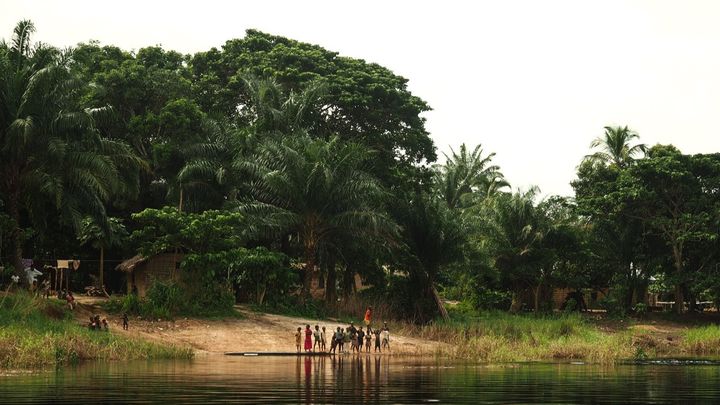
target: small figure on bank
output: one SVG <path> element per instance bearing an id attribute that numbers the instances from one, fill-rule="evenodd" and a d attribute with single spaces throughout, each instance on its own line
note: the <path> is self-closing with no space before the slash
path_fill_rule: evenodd
<path id="1" fill-rule="evenodd" d="M 321 351 L 325 352 L 327 350 L 326 347 L 326 327 L 324 326 L 323 325 L 322 330 L 320 335 L 321 339 Z"/>
<path id="2" fill-rule="evenodd" d="M 385 321 L 382 331 L 382 347 L 385 348 L 390 349 L 390 332 L 387 324 Z"/>
<path id="3" fill-rule="evenodd" d="M 337 332 L 333 332 L 331 338 L 331 343 L 330 352 L 335 353 L 336 351 L 337 345 L 338 345 L 336 336 L 337 334 Z M 325 329 L 324 326 L 323 329 Z"/>
<path id="4" fill-rule="evenodd" d="M 366 335 L 365 346 L 366 352 L 369 353 L 370 351 L 371 341 L 372 339 L 373 331 L 372 329 L 368 327 L 368 331 Z"/>
<path id="5" fill-rule="evenodd" d="M 321 348 L 321 342 L 319 325 L 315 325 L 315 329 L 313 332 L 314 342 L 313 346 L 313 350 L 314 352 L 317 348 Z"/>
<path id="6" fill-rule="evenodd" d="M 312 351 L 313 346 L 312 337 L 313 333 L 311 329 L 309 324 L 307 324 L 306 326 L 305 333 L 304 351 L 308 352 Z"/>
<path id="7" fill-rule="evenodd" d="M 89 321 L 89 322 L 88 326 L 90 330 L 95 330 L 96 328 L 96 326 L 94 316 L 90 316 Z"/>
<path id="8" fill-rule="evenodd" d="M 375 337 L 375 341 L 374 350 L 376 352 L 381 352 L 381 332 L 379 329 L 375 329 L 373 333 L 374 333 Z"/>
<path id="9" fill-rule="evenodd" d="M 363 331 L 363 327 L 360 327 L 357 333 L 357 349 L 358 353 L 361 353 L 362 351 L 365 336 L 365 332 Z"/>
<path id="10" fill-rule="evenodd" d="M 49 279 L 45 279 L 42 283 L 42 287 L 43 297 L 44 299 L 48 299 L 50 295 L 50 283 Z"/>
<path id="11" fill-rule="evenodd" d="M 364 317 L 364 323 L 367 325 L 365 326 L 369 326 L 371 325 L 372 317 L 372 307 L 368 306 Z"/>
<path id="12" fill-rule="evenodd" d="M 361 327 L 359 331 L 358 331 L 351 329 L 348 331 L 351 345 L 351 350 L 352 352 L 359 351 L 358 344 L 357 335 L 362 331 Z"/>
<path id="13" fill-rule="evenodd" d="M 356 343 L 356 339 L 351 339 L 351 331 L 349 327 L 343 334 L 343 341 L 342 345 L 344 349 L 344 353 L 347 353 L 347 347 L 345 346 L 351 346 L 350 343 L 352 341 Z"/>
<path id="14" fill-rule="evenodd" d="M 68 306 L 70 310 L 73 310 L 75 305 L 74 306 L 75 299 L 71 291 L 68 291 L 67 295 L 65 297 Z"/>
<path id="15" fill-rule="evenodd" d="M 300 352 L 301 350 L 301 343 L 302 337 L 301 328 L 299 327 L 298 326 L 297 331 L 295 334 L 296 348 L 297 352 Z"/>
<path id="16" fill-rule="evenodd" d="M 128 330 L 129 325 L 128 322 L 128 318 L 127 313 L 123 313 L 122 320 L 122 321 L 123 330 Z"/>
<path id="17" fill-rule="evenodd" d="M 102 321 L 102 326 L 105 331 L 109 331 L 109 325 L 106 318 L 103 318 Z"/>

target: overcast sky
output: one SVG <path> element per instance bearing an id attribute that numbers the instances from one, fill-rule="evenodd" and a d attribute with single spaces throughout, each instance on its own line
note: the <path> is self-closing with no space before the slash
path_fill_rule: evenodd
<path id="1" fill-rule="evenodd" d="M 427 126 L 440 152 L 465 142 L 497 153 L 496 162 L 515 187 L 539 186 L 544 194 L 572 195 L 569 184 L 592 139 L 600 135 L 605 125 L 630 125 L 647 144 L 673 143 L 686 153 L 717 152 L 720 148 L 720 1 L 535 1 L 356 1 L 112 1 L 76 1 L 2 0 L 0 7 L 0 36 L 8 39 L 17 20 L 32 19 L 38 29 L 34 39 L 62 47 L 93 39 L 130 50 L 157 44 L 186 54 L 221 46 L 228 39 L 242 37 L 249 27 L 315 44 L 345 55 L 380 64 L 409 79 L 409 89 L 432 105 L 433 111 L 426 114 Z"/>

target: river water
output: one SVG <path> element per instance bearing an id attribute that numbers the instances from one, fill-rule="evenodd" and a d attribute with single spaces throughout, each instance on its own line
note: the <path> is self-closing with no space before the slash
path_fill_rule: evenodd
<path id="1" fill-rule="evenodd" d="M 266 403 L 270 404 L 301 403 L 373 404 L 446 403 L 451 404 L 504 403 L 720 403 L 720 365 L 626 365 L 604 366 L 566 363 L 560 364 L 475 364 L 443 360 L 362 355 L 314 358 L 207 356 L 188 361 L 93 362 L 51 371 L 27 373 L 21 372 L 0 373 L 0 403 L 202 403 Z"/>

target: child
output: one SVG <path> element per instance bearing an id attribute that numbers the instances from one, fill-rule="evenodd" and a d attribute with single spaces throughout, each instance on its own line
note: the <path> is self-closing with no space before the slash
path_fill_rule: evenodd
<path id="1" fill-rule="evenodd" d="M 370 349 L 373 331 L 369 326 L 368 328 L 368 332 L 366 336 L 365 344 L 366 352 L 369 353 L 370 351 Z"/>
<path id="2" fill-rule="evenodd" d="M 105 331 L 109 331 L 109 326 L 107 321 L 106 318 L 103 318 L 102 321 L 102 326 Z"/>
<path id="3" fill-rule="evenodd" d="M 313 333 L 314 337 L 313 351 L 315 351 L 319 346 L 321 349 L 321 342 L 319 325 L 315 325 L 315 329 Z"/>
<path id="4" fill-rule="evenodd" d="M 377 329 L 374 331 L 375 339 L 374 351 L 377 352 L 381 352 L 381 331 L 378 329 Z"/>
<path id="5" fill-rule="evenodd" d="M 128 330 L 128 318 L 127 313 L 123 313 L 122 321 L 123 323 L 123 330 Z"/>
<path id="6" fill-rule="evenodd" d="M 348 332 L 349 338 L 351 345 L 351 351 L 354 352 L 359 349 L 358 348 L 357 339 L 357 333 L 359 332 L 355 332 L 353 329 L 349 329 Z"/>
<path id="7" fill-rule="evenodd" d="M 344 334 L 341 328 L 342 327 L 338 327 L 335 333 L 335 339 L 340 351 L 340 353 L 342 353 L 344 348 Z"/>
<path id="8" fill-rule="evenodd" d="M 387 323 L 384 323 L 384 326 L 382 330 L 382 347 L 385 348 L 390 349 L 390 334 L 389 329 Z"/>
<path id="9" fill-rule="evenodd" d="M 350 331 L 349 327 L 343 334 L 343 348 L 345 345 L 349 345 L 349 344 L 351 341 L 352 340 L 356 342 L 356 340 L 352 339 L 351 338 Z M 347 353 L 347 351 L 344 351 L 344 353 Z"/>
<path id="10" fill-rule="evenodd" d="M 322 330 L 320 335 L 321 339 L 321 351 L 325 352 L 326 350 L 326 327 L 324 326 L 323 325 Z"/>
<path id="11" fill-rule="evenodd" d="M 300 352 L 301 350 L 301 344 L 302 336 L 301 329 L 299 326 L 297 329 L 297 332 L 295 333 L 296 347 L 297 352 Z"/>
<path id="12" fill-rule="evenodd" d="M 357 343 L 358 353 L 361 353 L 362 351 L 363 343 L 365 336 L 365 332 L 363 331 L 363 327 L 360 327 L 358 332 L 357 335 Z"/>
<path id="13" fill-rule="evenodd" d="M 336 336 L 337 332 L 333 332 L 331 338 L 331 345 L 330 352 L 334 353 L 336 352 L 337 342 Z M 323 326 L 323 330 L 325 329 Z"/>
<path id="14" fill-rule="evenodd" d="M 72 292 L 68 291 L 68 292 L 65 298 L 66 298 L 67 304 L 70 310 L 73 310 L 74 308 L 74 302 L 75 300 L 73 295 Z"/>

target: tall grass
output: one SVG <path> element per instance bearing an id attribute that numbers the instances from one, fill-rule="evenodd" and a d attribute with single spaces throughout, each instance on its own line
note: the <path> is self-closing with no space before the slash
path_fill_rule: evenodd
<path id="1" fill-rule="evenodd" d="M 115 360 L 173 358 L 190 358 L 194 355 L 191 349 L 172 346 L 164 346 L 135 339 L 130 339 L 115 335 L 111 332 L 90 331 L 77 324 L 70 313 L 64 309 L 59 301 L 38 298 L 24 291 L 7 296 L 0 310 L 0 368 L 35 368 L 75 363 L 84 360 L 94 359 Z"/>
<path id="2" fill-rule="evenodd" d="M 393 323 L 394 333 L 413 336 L 423 339 L 439 341 L 445 343 L 438 351 L 439 355 L 485 362 L 540 361 L 555 360 L 579 360 L 597 363 L 611 363 L 621 360 L 656 354 L 653 347 L 629 331 L 606 333 L 586 321 L 579 314 L 564 314 L 540 316 L 530 315 L 515 315 L 499 312 L 488 312 L 474 316 L 459 316 L 455 314 L 449 322 L 438 322 L 425 326 Z"/>
<path id="3" fill-rule="evenodd" d="M 709 354 L 716 355 L 720 355 L 720 325 L 707 325 L 688 329 L 684 334 L 683 346 L 688 353 L 694 355 L 705 355 Z"/>

